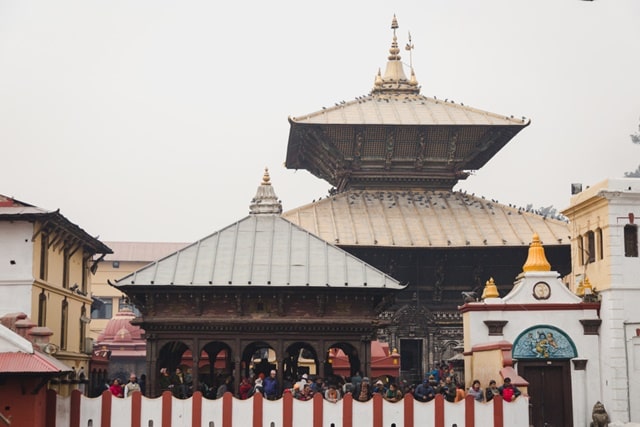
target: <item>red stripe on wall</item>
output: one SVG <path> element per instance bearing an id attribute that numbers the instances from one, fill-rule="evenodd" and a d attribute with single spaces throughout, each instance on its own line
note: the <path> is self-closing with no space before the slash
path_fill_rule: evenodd
<path id="1" fill-rule="evenodd" d="M 323 401 L 324 403 L 323 397 L 320 393 L 316 393 L 313 397 L 313 427 L 323 427 Z"/>
<path id="2" fill-rule="evenodd" d="M 46 391 L 46 427 L 56 427 L 57 409 L 57 393 L 53 390 L 50 389 Z M 73 413 L 73 406 L 71 410 Z"/>
<path id="3" fill-rule="evenodd" d="M 475 398 L 471 395 L 467 395 L 465 398 L 465 427 L 475 427 Z"/>
<path id="4" fill-rule="evenodd" d="M 343 427 L 353 427 L 353 397 L 351 393 L 347 393 L 342 400 L 343 404 Z"/>
<path id="5" fill-rule="evenodd" d="M 111 412 L 113 395 L 109 390 L 105 390 L 102 394 L 101 407 L 101 422 L 100 427 L 111 427 Z"/>
<path id="6" fill-rule="evenodd" d="M 293 427 L 293 397 L 291 393 L 285 393 L 283 396 L 283 415 L 282 413 L 283 421 L 283 427 Z"/>
<path id="7" fill-rule="evenodd" d="M 253 427 L 262 427 L 263 423 L 263 398 L 262 394 L 257 392 L 253 396 Z"/>
<path id="8" fill-rule="evenodd" d="M 227 392 L 223 394 L 222 423 L 223 427 L 233 427 L 233 396 L 231 392 Z"/>
<path id="9" fill-rule="evenodd" d="M 78 390 L 73 390 L 71 393 L 71 397 L 70 420 L 70 427 L 80 427 L 80 413 L 82 393 Z"/>
<path id="10" fill-rule="evenodd" d="M 142 399 L 142 395 L 140 391 L 134 391 L 131 395 L 132 402 L 131 417 L 131 427 L 141 427 Z"/>
<path id="11" fill-rule="evenodd" d="M 202 423 L 202 399 L 203 397 L 201 391 L 197 391 L 193 393 L 192 400 L 192 427 L 201 427 Z"/>
<path id="12" fill-rule="evenodd" d="M 381 394 L 377 393 L 374 394 L 372 399 L 373 401 L 373 427 L 383 427 L 383 408 L 382 404 L 383 400 Z"/>
<path id="13" fill-rule="evenodd" d="M 414 404 L 415 400 L 413 395 L 408 394 L 403 397 L 404 413 L 404 427 L 414 427 Z"/>
<path id="14" fill-rule="evenodd" d="M 162 427 L 171 427 L 172 408 L 172 404 L 173 398 L 171 391 L 164 391 L 161 396 L 162 400 Z"/>
<path id="15" fill-rule="evenodd" d="M 434 399 L 435 405 L 434 427 L 444 427 L 444 420 L 445 416 L 444 409 L 444 398 L 441 394 L 437 394 Z"/>
<path id="16" fill-rule="evenodd" d="M 493 401 L 494 423 L 494 427 L 504 427 L 504 419 L 503 408 L 504 402 L 501 396 L 496 396 L 492 399 Z"/>

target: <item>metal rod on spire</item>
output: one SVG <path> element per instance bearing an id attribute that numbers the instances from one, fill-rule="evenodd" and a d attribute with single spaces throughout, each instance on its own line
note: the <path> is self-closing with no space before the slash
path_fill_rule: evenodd
<path id="1" fill-rule="evenodd" d="M 410 66 L 411 70 L 413 70 L 412 59 L 412 50 L 414 49 L 414 45 L 412 43 L 411 34 L 412 33 L 408 32 L 408 42 L 405 47 L 405 50 L 409 51 L 410 59 Z"/>

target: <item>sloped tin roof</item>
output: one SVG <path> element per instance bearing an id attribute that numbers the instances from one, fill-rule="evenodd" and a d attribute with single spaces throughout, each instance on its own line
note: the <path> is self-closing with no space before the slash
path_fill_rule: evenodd
<path id="1" fill-rule="evenodd" d="M 521 208 L 507 206 L 480 197 L 453 191 L 366 191 L 350 190 L 286 212 L 283 217 L 325 240 L 343 246 L 449 247 L 527 246 L 533 234 L 537 233 L 545 245 L 569 244 L 570 229 L 566 222 L 545 217 Z"/>
<path id="2" fill-rule="evenodd" d="M 330 107 L 308 114 L 290 118 L 291 123 L 308 124 L 378 125 L 494 125 L 524 127 L 530 123 L 528 119 L 496 114 L 449 101 L 441 100 L 417 94 L 369 94 L 347 102 L 342 102 Z"/>
<path id="3" fill-rule="evenodd" d="M 44 353 L 34 350 L 33 344 L 3 325 L 0 325 L 0 374 L 55 374 L 65 372 L 71 372 L 72 369 L 58 360 Z"/>
<path id="4" fill-rule="evenodd" d="M 113 250 L 113 254 L 109 254 L 104 257 L 104 261 L 123 261 L 146 262 L 154 261 L 185 247 L 191 243 L 185 242 L 110 242 L 103 242 Z"/>
<path id="5" fill-rule="evenodd" d="M 307 286 L 322 287 L 404 289 L 397 281 L 341 249 L 332 245 L 276 214 L 253 214 L 117 281 L 115 287 L 153 285 L 182 286 L 215 286 L 235 287 L 240 286 L 303 287 Z"/>

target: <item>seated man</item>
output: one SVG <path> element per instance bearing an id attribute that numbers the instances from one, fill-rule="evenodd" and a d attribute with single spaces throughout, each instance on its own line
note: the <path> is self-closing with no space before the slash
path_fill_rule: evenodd
<path id="1" fill-rule="evenodd" d="M 503 386 L 498 388 L 499 392 L 502 397 L 506 402 L 510 402 L 516 399 L 521 394 L 520 390 L 511 383 L 511 379 L 509 377 L 505 377 Z"/>

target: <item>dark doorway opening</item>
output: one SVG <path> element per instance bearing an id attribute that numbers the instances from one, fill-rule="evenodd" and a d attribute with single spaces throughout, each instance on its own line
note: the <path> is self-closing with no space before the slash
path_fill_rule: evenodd
<path id="1" fill-rule="evenodd" d="M 518 362 L 518 373 L 529 382 L 528 393 L 530 397 L 530 425 L 534 427 L 560 427 L 573 425 L 572 414 L 572 394 L 570 360 L 548 360 L 532 361 L 522 360 Z"/>
<path id="2" fill-rule="evenodd" d="M 422 365 L 423 355 L 422 349 L 423 345 L 423 341 L 420 339 L 400 339 L 400 357 L 401 377 L 410 382 L 411 383 L 418 383 L 422 381 L 423 377 L 423 369 Z"/>

